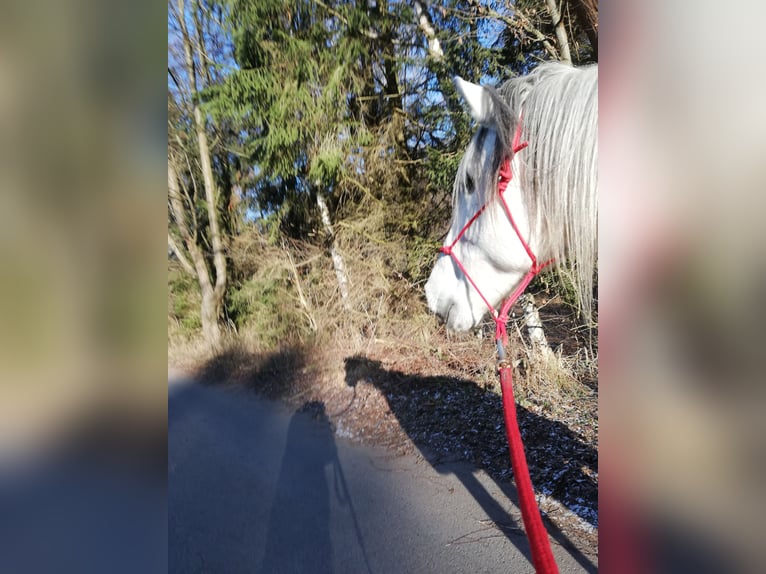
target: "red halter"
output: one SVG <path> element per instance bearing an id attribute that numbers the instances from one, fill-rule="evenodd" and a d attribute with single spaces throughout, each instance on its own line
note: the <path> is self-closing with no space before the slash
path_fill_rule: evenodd
<path id="1" fill-rule="evenodd" d="M 511 158 L 506 158 L 500 168 L 498 178 L 498 195 L 510 222 L 532 263 L 530 270 L 525 274 L 521 281 L 504 302 L 499 312 L 491 305 L 460 260 L 452 250 L 467 230 L 478 218 L 486 208 L 487 204 L 483 205 L 467 222 L 450 245 L 441 247 L 440 252 L 451 257 L 481 298 L 490 311 L 496 324 L 496 341 L 502 340 L 503 345 L 507 345 L 507 330 L 506 326 L 510 309 L 532 280 L 543 268 L 552 263 L 552 259 L 540 264 L 527 242 L 522 236 L 516 224 L 509 207 L 504 197 L 504 192 L 512 178 L 511 163 Z M 521 123 L 519 122 L 516 129 L 512 145 L 513 155 L 527 147 L 528 142 L 521 142 Z"/>

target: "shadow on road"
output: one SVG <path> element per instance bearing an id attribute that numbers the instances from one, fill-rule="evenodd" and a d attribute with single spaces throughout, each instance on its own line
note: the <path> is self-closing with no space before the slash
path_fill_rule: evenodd
<path id="1" fill-rule="evenodd" d="M 299 346 L 282 348 L 278 352 L 267 354 L 256 353 L 236 345 L 224 349 L 194 372 L 194 379 L 208 385 L 215 386 L 236 384 L 238 386 L 247 388 L 255 392 L 260 396 L 275 400 L 281 399 L 290 393 L 290 385 L 299 378 L 302 370 L 307 364 L 306 350 Z"/>
<path id="2" fill-rule="evenodd" d="M 326 413 L 324 402 L 312 401 L 304 404 L 291 418 L 269 523 L 265 552 L 259 571 L 265 574 L 275 572 L 303 572 L 310 571 L 319 574 L 333 572 L 334 552 L 329 530 L 330 510 L 330 492 L 334 492 L 341 504 L 350 506 L 358 541 L 364 551 L 363 543 L 336 448 L 334 430 Z M 370 569 L 365 553 L 364 557 L 368 573 Z"/>
<path id="3" fill-rule="evenodd" d="M 294 349 L 267 356 L 235 351 L 205 365 L 197 376 L 210 384 L 170 386 L 168 404 L 168 483 L 167 526 L 161 546 L 167 553 L 167 572 L 221 572 L 290 571 L 284 564 L 294 555 L 299 571 L 330 572 L 341 556 L 336 553 L 353 551 L 357 572 L 371 571 L 368 555 L 338 457 L 334 435 L 322 402 L 308 402 L 292 414 L 271 404 L 267 409 L 254 396 L 284 397 L 307 364 L 303 351 Z M 506 538 L 529 559 L 529 548 L 517 520 L 461 460 L 487 471 L 506 498 L 518 503 L 510 472 L 500 397 L 463 378 L 411 376 L 360 355 L 345 359 L 345 381 L 351 387 L 367 382 L 381 391 L 398 422 L 437 472 L 453 474 Z M 34 564 L 52 562 L 63 573 L 59 555 L 68 555 L 74 533 L 94 547 L 113 548 L 106 539 L 114 533 L 131 551 L 119 564 L 106 551 L 95 554 L 115 572 L 151 571 L 137 566 L 140 537 L 156 538 L 143 522 L 136 530 L 128 518 L 142 510 L 141 498 L 120 490 L 115 509 L 103 503 L 108 492 L 87 476 L 88 496 L 99 499 L 85 515 L 79 492 L 64 489 L 47 495 L 58 476 L 47 468 L 43 478 L 0 483 L 0 531 L 4 533 L 0 547 L 0 567 L 35 560 Z M 562 499 L 555 485 L 579 485 L 575 495 L 593 501 L 598 486 L 582 469 L 597 470 L 597 453 L 565 426 L 545 419 L 517 405 L 517 412 L 535 485 L 552 484 L 555 497 Z M 640 549 L 651 564 L 675 572 L 739 571 L 719 539 L 710 539 L 687 524 L 650 516 L 637 527 L 649 546 Z M 34 522 L 35 541 L 43 531 L 47 550 L 43 555 L 17 539 L 37 511 L 44 512 L 47 531 Z M 548 532 L 588 572 L 598 572 L 592 560 L 578 550 L 556 526 L 546 521 Z M 327 507 L 345 506 L 341 528 L 348 534 L 345 544 L 333 547 Z M 300 428 L 309 427 L 320 445 L 307 455 L 301 452 Z M 367 492 L 357 486 L 354 490 L 361 517 L 370 510 Z M 373 538 L 368 538 L 373 568 L 386 558 Z M 132 486 L 120 464 L 113 469 L 119 486 Z M 231 396 L 213 391 L 219 385 L 252 391 Z M 308 490 L 295 489 L 295 480 L 309 474 Z M 290 536 L 298 521 L 311 536 Z M 114 511 L 120 520 L 104 520 L 98 509 Z M 91 474 L 81 461 L 71 468 L 78 473 Z M 68 475 L 60 484 L 68 488 L 79 484 Z M 385 506 L 400 499 L 383 497 Z M 80 520 L 91 520 L 91 528 L 81 526 Z M 560 447 L 553 452 L 547 447 L 556 441 Z M 81 567 L 76 571 L 105 571 Z"/>
<path id="4" fill-rule="evenodd" d="M 354 531 L 362 571 L 370 565 L 338 460 L 334 432 L 323 403 L 312 400 L 290 415 L 285 444 L 267 461 L 274 469 L 275 491 L 259 500 L 253 498 L 253 487 L 234 481 L 227 473 L 223 456 L 205 445 L 223 444 L 245 458 L 253 451 L 253 436 L 268 442 L 270 429 L 242 394 L 241 401 L 218 408 L 214 394 L 203 400 L 182 394 L 169 399 L 169 424 L 171 428 L 188 414 L 191 403 L 204 406 L 202 415 L 220 421 L 212 426 L 221 438 L 183 436 L 184 444 L 169 446 L 176 451 L 195 450 L 189 456 L 197 474 L 194 491 L 187 499 L 202 507 L 211 524 L 242 515 L 238 536 L 242 541 L 258 539 L 266 542 L 242 557 L 248 571 L 274 572 L 277 565 L 296 564 L 284 571 L 300 570 L 299 564 L 311 564 L 313 572 L 331 572 L 335 558 L 329 530 L 330 507 L 347 504 Z M 495 526 L 528 560 L 532 556 L 521 526 L 521 518 L 497 500 L 464 462 L 486 471 L 506 497 L 518 506 L 517 494 L 512 484 L 500 397 L 463 378 L 415 376 L 383 367 L 380 362 L 361 356 L 345 358 L 345 382 L 352 388 L 364 381 L 380 390 L 399 424 L 438 473 L 454 475 Z M 516 406 L 534 485 L 550 485 L 550 494 L 559 500 L 597 500 L 597 485 L 584 468 L 597 472 L 597 452 L 565 426 Z M 223 386 L 255 391 L 258 395 L 276 399 L 293 394 L 308 362 L 302 349 L 289 349 L 273 355 L 260 356 L 236 349 L 206 364 L 197 376 L 214 387 Z M 597 572 L 594 562 L 579 550 L 554 524 L 546 520 L 547 531 L 588 572 Z M 184 518 L 173 521 L 189 529 L 207 530 L 184 509 Z M 254 466 L 267 463 L 244 459 L 239 462 L 247 472 L 258 473 Z M 303 436 L 312 436 L 317 445 L 307 452 Z M 192 532 L 170 537 L 176 540 L 196 538 Z M 198 563 L 181 561 L 173 566 L 187 565 L 199 568 Z M 309 537 L 296 538 L 297 531 L 314 533 Z M 296 484 L 307 484 L 305 492 L 296 491 Z M 203 386 L 190 395 L 205 392 Z"/>
<path id="5" fill-rule="evenodd" d="M 456 470 L 449 462 L 466 460 L 487 471 L 506 496 L 518 505 L 516 489 L 510 486 L 511 474 L 500 396 L 480 388 L 474 382 L 450 377 L 425 377 L 383 368 L 380 362 L 361 356 L 345 358 L 346 383 L 352 387 L 365 380 L 381 391 L 402 428 L 418 447 L 423 457 L 440 473 L 452 472 L 500 530 L 530 559 L 531 555 L 527 539 L 520 535 L 519 523 L 487 491 L 471 472 Z M 559 484 L 579 484 L 583 492 L 573 493 L 589 500 L 597 500 L 597 483 L 581 471 L 584 466 L 596 470 L 598 452 L 584 443 L 563 424 L 545 419 L 517 405 L 517 412 L 534 485 L 554 483 L 552 495 L 561 499 L 552 476 L 558 475 Z M 566 536 L 549 520 L 544 520 L 550 535 L 570 553 L 587 572 L 597 573 L 597 566 L 572 544 Z M 555 440 L 558 448 L 553 452 L 547 447 Z M 497 467 L 508 469 L 498 474 Z"/>
<path id="6" fill-rule="evenodd" d="M 169 487 L 168 518 L 168 571 L 189 574 L 194 572 L 333 573 L 337 562 L 332 540 L 331 509 L 343 508 L 343 516 L 351 519 L 343 524 L 350 537 L 339 551 L 348 552 L 351 545 L 361 567 L 355 571 L 370 572 L 367 554 L 336 447 L 334 430 L 322 402 L 308 401 L 291 414 L 282 407 L 235 388 L 223 390 L 196 384 L 182 384 L 170 388 L 168 406 Z"/>
<path id="7" fill-rule="evenodd" d="M 270 516 L 265 552 L 259 571 L 265 573 L 278 571 L 299 572 L 309 563 L 317 573 L 332 572 L 333 550 L 328 528 L 329 516 L 329 489 L 324 468 L 338 459 L 332 429 L 323 404 L 314 402 L 306 404 L 293 415 L 287 433 L 287 439 Z M 308 432 L 314 439 L 314 445 L 309 451 L 305 447 L 305 437 Z M 303 485 L 300 493 L 295 492 L 298 484 Z M 307 538 L 306 532 L 313 533 Z"/>

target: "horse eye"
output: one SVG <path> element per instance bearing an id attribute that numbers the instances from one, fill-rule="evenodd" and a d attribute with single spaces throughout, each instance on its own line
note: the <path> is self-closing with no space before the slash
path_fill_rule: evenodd
<path id="1" fill-rule="evenodd" d="M 475 188 L 475 186 L 473 178 L 469 175 L 467 175 L 466 178 L 466 184 L 467 192 L 470 194 L 474 192 Z"/>

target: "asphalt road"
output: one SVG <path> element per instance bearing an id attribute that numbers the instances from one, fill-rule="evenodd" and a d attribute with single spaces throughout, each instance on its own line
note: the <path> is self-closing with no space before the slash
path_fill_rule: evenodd
<path id="1" fill-rule="evenodd" d="M 334 435 L 320 404 L 314 402 L 295 412 L 245 391 L 207 387 L 177 379 L 169 384 L 168 431 L 168 571 L 179 573 L 403 573 L 533 573 L 527 540 L 519 528 L 521 514 L 509 497 L 509 490 L 462 462 L 435 466 L 415 457 L 397 457 L 384 450 L 354 446 Z M 596 572 L 597 568 L 587 557 L 554 543 L 553 550 L 562 573 Z"/>

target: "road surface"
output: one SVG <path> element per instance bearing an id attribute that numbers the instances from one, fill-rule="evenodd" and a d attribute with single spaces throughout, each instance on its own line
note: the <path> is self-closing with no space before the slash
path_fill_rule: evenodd
<path id="1" fill-rule="evenodd" d="M 169 383 L 168 434 L 168 570 L 175 573 L 375 573 L 533 573 L 527 540 L 520 528 L 520 512 L 507 496 L 508 490 L 463 462 L 434 466 L 415 456 L 394 456 L 386 450 L 351 445 L 334 434 L 320 403 L 312 403 L 296 411 L 243 390 L 216 388 L 178 379 Z M 562 573 L 597 572 L 590 558 L 554 542 L 553 550 Z"/>

